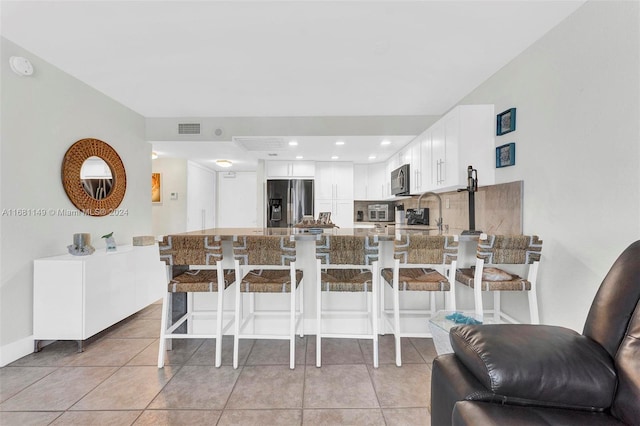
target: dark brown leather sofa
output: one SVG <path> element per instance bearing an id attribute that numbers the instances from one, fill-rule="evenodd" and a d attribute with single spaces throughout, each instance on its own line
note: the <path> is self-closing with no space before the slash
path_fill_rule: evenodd
<path id="1" fill-rule="evenodd" d="M 603 281 L 592 304 L 582 334 L 563 327 L 540 325 L 465 325 L 452 328 L 450 337 L 454 353 L 437 357 L 433 362 L 431 401 L 431 417 L 433 426 L 449 425 L 640 425 L 640 240 L 629 246 L 618 258 Z"/>

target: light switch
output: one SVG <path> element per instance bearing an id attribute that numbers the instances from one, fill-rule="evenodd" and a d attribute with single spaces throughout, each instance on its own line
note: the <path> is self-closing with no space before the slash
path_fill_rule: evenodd
<path id="1" fill-rule="evenodd" d="M 178 193 L 176 192 L 171 192 L 170 194 L 170 198 L 173 200 L 177 200 L 178 198 Z"/>

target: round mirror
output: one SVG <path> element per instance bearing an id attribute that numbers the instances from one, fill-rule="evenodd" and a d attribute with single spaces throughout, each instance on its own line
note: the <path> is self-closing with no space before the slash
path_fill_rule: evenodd
<path id="1" fill-rule="evenodd" d="M 104 160 L 96 156 L 92 156 L 85 160 L 81 168 L 80 175 L 85 192 L 94 199 L 99 200 L 105 198 L 110 194 L 113 184 L 112 173 L 110 168 Z"/>
<path id="2" fill-rule="evenodd" d="M 123 163 L 116 151 L 109 145 L 102 141 L 95 139 L 82 139 L 71 146 L 65 155 L 62 168 L 62 177 L 64 189 L 72 203 L 85 214 L 93 216 L 103 216 L 112 213 L 121 203 L 126 190 L 126 175 Z"/>

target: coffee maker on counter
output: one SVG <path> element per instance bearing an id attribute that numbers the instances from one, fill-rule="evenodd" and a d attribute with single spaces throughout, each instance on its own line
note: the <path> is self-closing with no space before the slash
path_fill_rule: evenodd
<path id="1" fill-rule="evenodd" d="M 428 225 L 429 221 L 429 208 L 421 208 L 420 210 L 416 209 L 407 209 L 406 214 L 406 221 L 407 225 Z"/>

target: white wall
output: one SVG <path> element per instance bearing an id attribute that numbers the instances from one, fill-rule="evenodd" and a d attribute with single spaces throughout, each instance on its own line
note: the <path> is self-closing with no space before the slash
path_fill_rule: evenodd
<path id="1" fill-rule="evenodd" d="M 187 161 L 187 218 L 186 231 L 193 231 L 212 228 L 215 226 L 215 216 L 216 176 L 216 172 L 205 168 L 191 161 Z"/>
<path id="2" fill-rule="evenodd" d="M 0 162 L 0 204 L 5 213 L 0 219 L 0 232 L 2 236 L 0 244 L 0 366 L 32 352 L 33 259 L 65 253 L 74 233 L 86 232 L 91 234 L 94 247 L 99 250 L 105 248 L 101 236 L 112 231 L 118 244 L 130 244 L 133 235 L 150 235 L 151 204 L 150 200 L 151 146 L 144 141 L 144 118 L 6 39 L 1 37 L 0 77 L 2 92 L 1 101 Z M 125 216 L 92 217 L 52 215 L 16 217 L 10 214 L 15 209 L 67 209 L 75 211 L 63 188 L 61 180 L 61 164 L 66 151 L 77 140 L 90 137 L 100 139 L 112 146 L 120 156 L 127 172 L 127 191 L 119 208 L 127 211 Z M 9 56 L 24 56 L 32 62 L 35 70 L 31 77 L 21 77 L 10 71 Z"/>
<path id="3" fill-rule="evenodd" d="M 236 228 L 255 227 L 262 227 L 262 224 L 258 224 L 257 195 L 258 191 L 257 176 L 256 172 L 236 172 L 233 178 L 225 177 L 225 172 L 218 172 L 218 179 L 217 222 L 216 227 Z"/>
<path id="4" fill-rule="evenodd" d="M 542 322 L 567 326 L 580 331 L 597 288 L 615 259 L 627 245 L 640 238 L 640 155 L 639 107 L 640 89 L 639 2 L 590 1 L 462 100 L 461 104 L 495 103 L 497 113 L 512 107 L 517 107 L 517 131 L 496 138 L 496 146 L 511 142 L 516 142 L 516 166 L 496 170 L 496 183 L 524 180 L 524 232 L 538 234 L 544 241 L 540 273 L 539 299 Z M 511 313 L 520 317 L 528 311 L 524 303 L 514 303 L 511 297 Z"/>
<path id="5" fill-rule="evenodd" d="M 161 203 L 154 203 L 152 206 L 152 234 L 156 236 L 185 232 L 187 228 L 186 224 L 187 218 L 187 160 L 174 158 L 159 158 L 152 161 L 152 168 L 154 173 L 161 173 Z M 172 192 L 177 193 L 178 199 L 171 199 L 170 195 Z M 146 196 L 150 199 L 150 193 Z"/>

